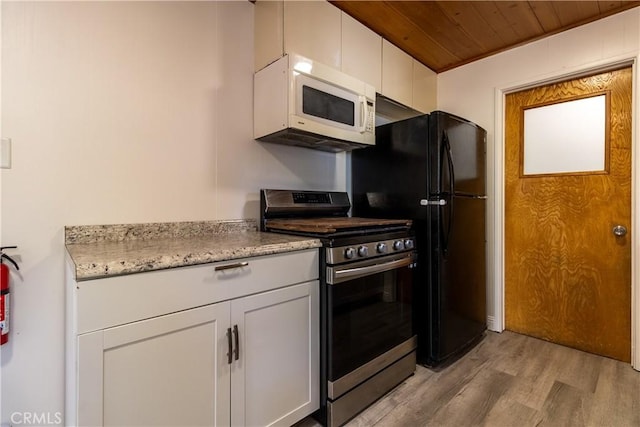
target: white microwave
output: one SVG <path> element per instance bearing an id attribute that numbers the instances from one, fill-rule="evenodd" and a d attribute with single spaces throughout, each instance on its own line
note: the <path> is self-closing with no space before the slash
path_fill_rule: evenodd
<path id="1" fill-rule="evenodd" d="M 357 79 L 318 62 L 296 54 L 288 54 L 254 74 L 254 138 L 261 141 L 300 146 L 333 152 L 346 151 L 375 145 L 375 88 Z"/>

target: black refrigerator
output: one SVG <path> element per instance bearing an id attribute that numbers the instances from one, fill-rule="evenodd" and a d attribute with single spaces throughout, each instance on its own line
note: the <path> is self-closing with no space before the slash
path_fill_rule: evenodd
<path id="1" fill-rule="evenodd" d="M 412 219 L 418 253 L 418 262 L 413 296 L 414 306 L 414 323 L 418 336 L 418 363 L 433 367 L 444 366 L 469 349 L 483 337 L 486 329 L 486 131 L 468 120 L 440 111 L 376 127 L 376 146 L 353 151 L 351 160 L 352 178 L 353 216 Z"/>

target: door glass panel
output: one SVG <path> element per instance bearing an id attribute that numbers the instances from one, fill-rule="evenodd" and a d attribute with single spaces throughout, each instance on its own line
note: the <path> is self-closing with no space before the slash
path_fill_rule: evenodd
<path id="1" fill-rule="evenodd" d="M 595 96 L 525 109 L 524 118 L 522 175 L 560 174 L 604 171 L 608 170 L 607 153 L 607 131 L 606 127 L 607 97 L 605 93 Z"/>

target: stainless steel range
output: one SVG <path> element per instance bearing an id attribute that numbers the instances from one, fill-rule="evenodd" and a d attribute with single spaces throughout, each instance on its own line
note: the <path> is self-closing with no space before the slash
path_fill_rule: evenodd
<path id="1" fill-rule="evenodd" d="M 261 190 L 261 230 L 318 237 L 323 243 L 320 258 L 321 328 L 320 332 L 321 400 L 317 418 L 327 426 L 339 426 L 346 422 L 413 373 L 415 369 L 417 341 L 413 326 L 412 300 L 416 262 L 415 240 L 411 230 L 411 220 L 356 218 L 346 216 L 351 208 L 347 192 L 331 192 L 279 190 Z"/>

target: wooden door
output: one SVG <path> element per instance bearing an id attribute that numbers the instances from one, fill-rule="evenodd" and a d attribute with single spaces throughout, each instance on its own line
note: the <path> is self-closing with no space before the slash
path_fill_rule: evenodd
<path id="1" fill-rule="evenodd" d="M 631 211 L 631 124 L 632 74 L 631 67 L 506 95 L 505 190 L 505 317 L 507 329 L 590 352 L 629 362 L 631 354 Z M 603 94 L 606 100 L 605 133 L 608 137 L 605 152 L 605 166 L 602 171 L 528 175 L 523 174 L 524 117 L 526 109 Z M 615 237 L 612 228 L 621 224 L 629 230 L 625 236 Z"/>

